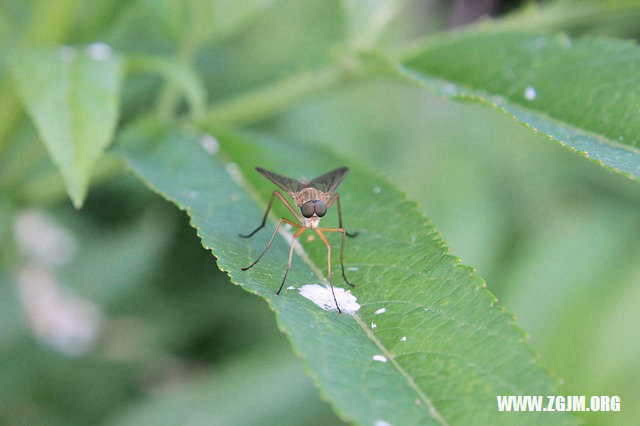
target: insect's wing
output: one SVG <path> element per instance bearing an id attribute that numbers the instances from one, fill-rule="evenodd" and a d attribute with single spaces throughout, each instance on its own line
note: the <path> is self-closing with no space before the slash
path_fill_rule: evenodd
<path id="1" fill-rule="evenodd" d="M 344 178 L 348 172 L 348 167 L 340 167 L 329 172 L 312 180 L 307 186 L 314 188 L 326 193 L 330 193 L 334 191 Z"/>
<path id="2" fill-rule="evenodd" d="M 256 170 L 268 179 L 292 196 L 296 193 L 308 186 L 299 181 L 288 177 L 271 172 L 259 167 L 256 167 Z"/>

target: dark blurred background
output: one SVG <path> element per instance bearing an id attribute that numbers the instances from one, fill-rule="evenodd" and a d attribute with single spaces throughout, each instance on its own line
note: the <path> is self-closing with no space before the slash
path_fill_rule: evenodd
<path id="1" fill-rule="evenodd" d="M 56 182 L 56 174 L 23 111 L 0 123 L 0 136 L 10 139 L 0 166 L 0 242 L 0 424 L 341 424 L 318 394 L 263 301 L 231 284 L 202 246 L 184 214 L 123 172 L 96 182 L 82 210 L 75 211 Z M 476 105 L 452 103 L 391 80 L 377 79 L 307 98 L 276 117 L 251 125 L 256 130 L 303 142 L 328 144 L 344 156 L 369 165 L 400 186 L 434 222 L 455 255 L 475 267 L 508 312 L 513 312 L 546 366 L 564 381 L 559 393 L 565 395 L 622 395 L 622 415 L 584 415 L 588 424 L 632 424 L 639 417 L 640 337 L 636 324 L 640 321 L 640 189 L 638 184 L 608 172 L 495 112 Z M 212 101 L 225 99 L 300 70 L 318 68 L 330 61 L 345 35 L 342 10 L 337 0 L 275 0 L 242 27 L 194 51 L 194 62 Z M 382 37 L 381 47 L 393 49 L 431 33 L 531 8 L 544 30 L 568 32 L 571 36 L 594 34 L 637 39 L 640 28 L 633 2 L 606 2 L 605 13 L 595 13 L 590 1 L 558 1 L 532 5 L 519 1 L 409 1 Z M 71 44 L 105 41 L 117 52 L 175 55 L 180 41 L 159 4 L 172 2 L 91 0 L 78 5 L 60 41 Z M 162 80 L 147 73 L 128 77 L 123 92 L 122 124 L 154 106 Z M 7 51 L 27 25 L 38 2 L 0 0 L 0 50 Z M 0 67 L 2 87 L 9 85 L 3 58 Z M 27 174 L 14 172 L 25 158 L 29 158 Z"/>

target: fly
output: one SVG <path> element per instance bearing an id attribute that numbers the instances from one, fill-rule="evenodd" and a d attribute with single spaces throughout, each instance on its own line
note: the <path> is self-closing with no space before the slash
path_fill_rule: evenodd
<path id="1" fill-rule="evenodd" d="M 282 193 L 276 189 L 271 196 L 267 208 L 260 225 L 249 234 L 239 234 L 240 237 L 249 238 L 264 227 L 273 202 L 277 197 L 295 217 L 299 223 L 294 222 L 284 217 L 279 219 L 275 229 L 268 243 L 263 251 L 254 262 L 241 270 L 245 271 L 254 266 L 269 249 L 281 224 L 286 223 L 296 228 L 291 243 L 287 267 L 281 285 L 275 295 L 280 294 L 291 266 L 294 243 L 296 239 L 309 229 L 314 230 L 327 248 L 328 278 L 333 296 L 338 312 L 342 313 L 337 301 L 332 283 L 331 262 L 331 247 L 323 232 L 338 232 L 342 234 L 342 241 L 340 253 L 340 261 L 343 278 L 350 287 L 355 286 L 346 279 L 343 257 L 345 242 L 345 236 L 356 237 L 357 233 L 349 233 L 343 228 L 339 195 L 335 190 L 342 181 L 348 172 L 348 167 L 337 168 L 310 181 L 294 179 L 271 172 L 256 166 L 256 170 L 283 190 L 292 198 L 300 211 L 298 212 L 292 207 Z M 337 203 L 339 227 L 335 228 L 327 228 L 319 227 L 319 223 L 333 203 Z"/>

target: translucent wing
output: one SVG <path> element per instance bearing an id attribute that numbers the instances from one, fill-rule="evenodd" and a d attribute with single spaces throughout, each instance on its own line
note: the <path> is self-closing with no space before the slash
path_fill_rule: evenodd
<path id="1" fill-rule="evenodd" d="M 271 172 L 259 167 L 256 167 L 256 170 L 268 179 L 292 196 L 296 193 L 307 187 L 307 185 L 297 180 L 281 175 Z"/>
<path id="2" fill-rule="evenodd" d="M 310 187 L 315 188 L 326 193 L 329 193 L 334 191 L 344 178 L 348 172 L 348 167 L 341 167 L 331 171 L 312 180 L 307 186 Z"/>

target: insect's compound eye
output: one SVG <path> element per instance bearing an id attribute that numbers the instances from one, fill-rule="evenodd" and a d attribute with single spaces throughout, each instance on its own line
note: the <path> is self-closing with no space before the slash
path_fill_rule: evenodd
<path id="1" fill-rule="evenodd" d="M 315 211 L 314 201 L 308 201 L 302 205 L 301 210 L 302 215 L 306 218 L 311 218 L 313 215 Z"/>
<path id="2" fill-rule="evenodd" d="M 322 217 L 326 214 L 327 208 L 326 204 L 322 201 L 318 200 L 315 203 L 315 212 L 318 217 Z"/>

